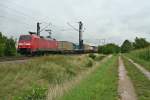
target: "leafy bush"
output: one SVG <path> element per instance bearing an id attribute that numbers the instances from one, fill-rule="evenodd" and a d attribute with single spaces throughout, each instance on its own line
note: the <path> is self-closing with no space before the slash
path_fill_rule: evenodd
<path id="1" fill-rule="evenodd" d="M 13 99 L 16 100 L 46 100 L 47 92 L 46 93 L 47 89 L 42 87 L 36 86 L 35 86 L 30 90 L 26 91 L 22 96 L 18 96 Z"/>
<path id="2" fill-rule="evenodd" d="M 98 61 L 102 60 L 105 56 L 106 55 L 99 55 L 97 56 L 96 56 L 95 60 Z"/>
<path id="3" fill-rule="evenodd" d="M 4 52 L 5 56 L 15 56 L 16 55 L 16 51 L 15 42 L 13 39 L 14 38 L 9 38 L 11 39 L 7 39 L 6 43 L 5 41 L 5 45 Z"/>
<path id="4" fill-rule="evenodd" d="M 92 67 L 93 66 L 93 62 L 92 59 L 87 59 L 85 63 L 85 67 Z"/>
<path id="5" fill-rule="evenodd" d="M 4 56 L 4 46 L 5 48 L 6 37 L 2 35 L 1 31 L 0 33 L 0 56 Z"/>
<path id="6" fill-rule="evenodd" d="M 124 53 L 130 52 L 133 48 L 133 47 L 132 43 L 128 40 L 125 40 L 122 45 L 121 48 L 121 52 Z"/>
<path id="7" fill-rule="evenodd" d="M 12 38 L 7 38 L 7 37 L 2 35 L 1 31 L 0 34 L 0 56 L 15 56 L 16 54 L 16 45 L 15 47 L 16 43 L 15 40 Z"/>
<path id="8" fill-rule="evenodd" d="M 88 56 L 93 59 L 97 58 L 95 57 L 97 56 L 93 53 L 90 53 Z"/>
<path id="9" fill-rule="evenodd" d="M 137 37 L 136 36 L 135 41 L 133 44 L 134 48 L 137 49 L 148 47 L 150 44 L 148 41 L 147 42 L 145 38 L 139 38 Z"/>
<path id="10" fill-rule="evenodd" d="M 109 44 L 108 44 L 101 46 L 98 47 L 98 52 L 101 53 L 106 54 L 119 53 L 120 51 L 120 47 L 118 45 L 111 43 Z"/>

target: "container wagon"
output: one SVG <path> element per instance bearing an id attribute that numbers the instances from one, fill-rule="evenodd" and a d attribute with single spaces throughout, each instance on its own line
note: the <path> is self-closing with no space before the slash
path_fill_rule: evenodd
<path id="1" fill-rule="evenodd" d="M 84 45 L 84 51 L 85 53 L 89 53 L 92 52 L 93 48 L 94 47 L 89 46 L 91 45 L 85 44 Z"/>
<path id="2" fill-rule="evenodd" d="M 62 53 L 73 53 L 75 49 L 75 47 L 76 47 L 74 43 L 66 41 L 58 41 L 58 50 Z"/>

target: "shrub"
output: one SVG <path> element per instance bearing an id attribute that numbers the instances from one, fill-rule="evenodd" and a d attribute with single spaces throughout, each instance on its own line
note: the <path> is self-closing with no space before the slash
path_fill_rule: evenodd
<path id="1" fill-rule="evenodd" d="M 4 37 L 0 31 L 0 56 L 15 56 L 16 54 L 16 41 L 12 38 L 7 38 L 5 35 Z"/>
<path id="2" fill-rule="evenodd" d="M 33 88 L 32 89 L 25 92 L 22 96 L 18 96 L 13 99 L 15 100 L 46 100 L 47 92 L 46 93 L 47 89 L 39 86 L 33 86 Z"/>
<path id="3" fill-rule="evenodd" d="M 106 55 L 99 55 L 94 59 L 97 61 L 98 61 L 102 60 L 105 56 Z"/>
<path id="4" fill-rule="evenodd" d="M 93 63 L 92 59 L 87 59 L 85 63 L 85 67 L 92 67 Z"/>
<path id="5" fill-rule="evenodd" d="M 5 45 L 4 52 L 5 56 L 15 56 L 16 54 L 16 49 L 15 44 L 16 44 L 14 40 L 12 39 L 14 38 L 9 38 L 11 39 L 7 39 L 6 43 L 5 41 Z"/>
<path id="6" fill-rule="evenodd" d="M 133 47 L 132 43 L 128 40 L 125 40 L 121 46 L 121 51 L 122 53 L 126 53 L 131 51 Z"/>
<path id="7" fill-rule="evenodd" d="M 118 45 L 111 43 L 101 46 L 98 47 L 98 52 L 104 54 L 108 54 L 119 53 L 120 51 L 120 47 Z"/>
<path id="8" fill-rule="evenodd" d="M 90 53 L 89 56 L 90 58 L 95 59 L 96 57 L 96 55 L 92 53 Z"/>
<path id="9" fill-rule="evenodd" d="M 138 49 L 148 47 L 150 44 L 148 41 L 147 42 L 145 38 L 140 38 L 136 37 L 135 40 L 134 44 L 133 42 L 134 49 Z"/>

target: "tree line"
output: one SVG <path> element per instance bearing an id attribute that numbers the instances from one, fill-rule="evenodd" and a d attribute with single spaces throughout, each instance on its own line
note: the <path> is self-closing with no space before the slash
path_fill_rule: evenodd
<path id="1" fill-rule="evenodd" d="M 136 37 L 134 41 L 135 42 L 128 41 L 130 40 L 125 40 L 121 46 L 119 46 L 113 43 L 105 44 L 107 45 L 98 46 L 98 52 L 101 53 L 105 54 L 120 53 L 127 53 L 133 50 L 144 48 L 148 47 L 149 45 L 150 47 L 150 43 L 144 38 L 140 38 Z"/>
<path id="2" fill-rule="evenodd" d="M 0 32 L 0 57 L 5 56 L 15 56 L 16 54 L 16 41 L 12 38 L 13 37 L 9 38 L 5 36 Z"/>

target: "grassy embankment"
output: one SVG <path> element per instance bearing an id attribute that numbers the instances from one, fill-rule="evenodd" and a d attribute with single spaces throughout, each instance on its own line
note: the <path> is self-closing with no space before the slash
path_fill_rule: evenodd
<path id="1" fill-rule="evenodd" d="M 150 80 L 148 80 L 148 78 L 143 75 L 145 74 L 143 74 L 130 62 L 124 57 L 124 63 L 128 72 L 128 75 L 131 79 L 135 88 L 138 98 L 138 100 L 150 100 Z"/>
<path id="2" fill-rule="evenodd" d="M 0 64 L 0 80 L 1 78 L 0 85 L 0 99 L 3 100 L 13 100 L 11 99 L 18 100 L 18 99 L 21 100 L 27 99 L 25 100 L 31 100 L 31 98 L 36 100 L 39 99 L 46 99 L 47 92 L 49 84 L 59 84 L 72 79 L 74 77 L 79 74 L 83 71 L 85 71 L 91 67 L 94 63 L 95 61 L 90 57 L 86 55 L 76 56 L 69 56 L 57 55 L 53 55 L 51 56 L 46 56 L 38 58 L 36 58 L 27 62 L 23 63 Z M 101 59 L 104 57 L 100 56 L 98 56 L 94 59 Z"/>
<path id="3" fill-rule="evenodd" d="M 96 71 L 91 74 L 86 78 L 80 82 L 80 84 L 76 86 L 68 92 L 62 97 L 58 98 L 60 100 L 117 100 L 118 98 L 117 90 L 118 80 L 118 69 L 117 56 L 113 56 L 113 57 L 104 62 L 100 65 L 98 66 L 100 66 Z"/>
<path id="4" fill-rule="evenodd" d="M 139 50 L 136 50 L 131 52 L 125 55 L 127 56 L 134 60 L 136 62 L 143 66 L 143 67 L 149 71 L 150 71 L 150 47 L 148 48 L 143 49 Z"/>

